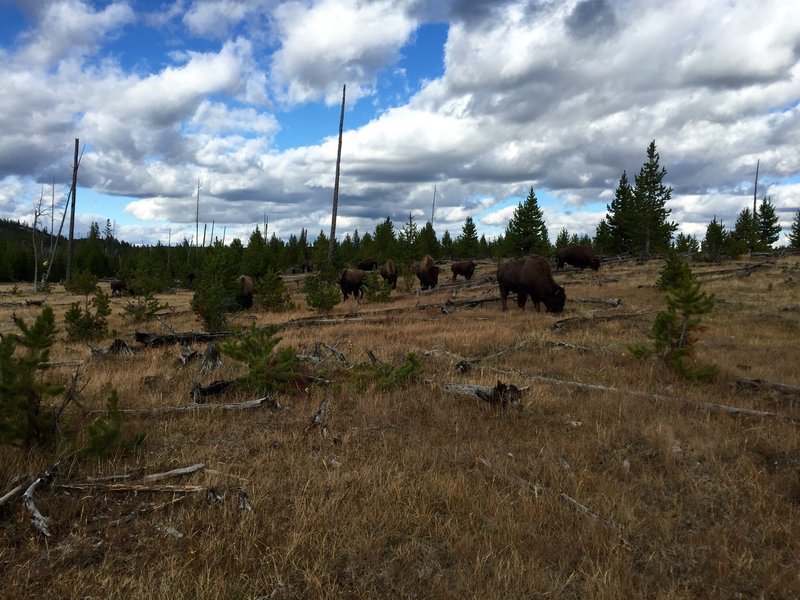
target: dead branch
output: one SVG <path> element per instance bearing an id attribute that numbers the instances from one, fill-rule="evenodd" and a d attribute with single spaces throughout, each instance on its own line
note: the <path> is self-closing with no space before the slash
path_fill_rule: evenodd
<path id="1" fill-rule="evenodd" d="M 234 385 L 234 381 L 230 380 L 218 380 L 211 383 L 207 386 L 202 386 L 199 382 L 195 382 L 190 392 L 190 396 L 193 402 L 197 404 L 201 404 L 204 403 L 206 398 L 210 396 L 219 395 L 231 389 Z"/>
<path id="2" fill-rule="evenodd" d="M 21 482 L 15 487 L 1 497 L 0 498 L 0 507 L 5 505 L 29 487 L 31 483 L 30 479 L 28 477 L 24 477 Z"/>
<path id="3" fill-rule="evenodd" d="M 118 412 L 124 414 L 142 416 L 154 416 L 172 413 L 189 412 L 193 411 L 210 409 L 229 410 L 241 410 L 260 407 L 265 405 L 274 408 L 281 408 L 275 396 L 267 396 L 265 397 L 239 403 L 217 404 L 191 404 L 179 406 L 154 408 L 155 409 L 123 409 Z M 90 411 L 87 416 L 98 414 L 104 414 L 106 411 Z"/>
<path id="4" fill-rule="evenodd" d="M 377 357 L 370 348 L 366 348 L 365 351 L 371 362 L 372 366 L 376 366 L 385 364 L 384 362 L 377 358 Z"/>
<path id="5" fill-rule="evenodd" d="M 209 342 L 207 348 L 203 353 L 201 358 L 200 371 L 204 373 L 208 373 L 214 370 L 219 369 L 222 365 L 222 360 L 219 353 L 219 349 L 217 344 L 213 342 Z"/>
<path id="6" fill-rule="evenodd" d="M 597 315 L 586 317 L 582 316 L 563 319 L 555 322 L 551 328 L 555 330 L 562 330 L 575 325 L 593 322 L 616 320 L 631 318 L 637 318 L 644 315 L 656 312 L 655 310 L 648 310 L 646 311 L 638 311 L 631 313 L 624 313 L 609 315 Z"/>
<path id="7" fill-rule="evenodd" d="M 194 343 L 204 343 L 224 339 L 230 336 L 231 332 L 194 332 L 172 333 L 158 334 L 150 332 L 141 332 L 137 331 L 134 335 L 136 341 L 150 347 L 156 347 L 165 345 L 180 344 L 186 345 Z"/>
<path id="8" fill-rule="evenodd" d="M 203 469 L 206 467 L 206 463 L 198 463 L 190 466 L 174 469 L 166 472 L 148 475 L 143 478 L 143 482 L 152 482 L 174 477 L 191 474 Z"/>
<path id="9" fill-rule="evenodd" d="M 158 505 L 151 503 L 146 503 L 142 505 L 135 511 L 124 516 L 107 523 L 107 527 L 118 527 L 131 521 L 138 516 L 157 511 L 182 501 L 188 496 L 182 495 Z M 91 530 L 96 530 L 104 524 L 97 518 L 90 526 Z"/>
<path id="10" fill-rule="evenodd" d="M 328 344 L 323 342 L 316 342 L 315 347 L 315 355 L 321 356 L 320 348 L 325 348 L 333 355 L 343 364 L 349 368 L 353 366 L 340 350 L 334 346 Z"/>
<path id="11" fill-rule="evenodd" d="M 315 414 L 312 418 L 311 421 L 304 431 L 304 434 L 308 434 L 312 430 L 319 427 L 323 437 L 327 435 L 327 427 L 325 423 L 325 419 L 327 408 L 330 398 L 327 393 Z"/>
<path id="12" fill-rule="evenodd" d="M 502 299 L 498 296 L 495 297 L 479 299 L 463 300 L 456 300 L 448 299 L 445 303 L 441 305 L 441 312 L 445 314 L 449 314 L 460 308 L 470 308 L 489 303 L 499 302 Z"/>
<path id="13" fill-rule="evenodd" d="M 770 261 L 765 261 L 749 265 L 738 266 L 731 268 L 719 269 L 711 271 L 696 271 L 695 273 L 698 278 L 721 275 L 729 277 L 736 276 L 748 276 L 755 270 L 767 267 L 775 267 L 774 263 Z"/>
<path id="14" fill-rule="evenodd" d="M 185 345 L 181 345 L 180 349 L 180 353 L 178 359 L 182 366 L 184 366 L 192 359 L 197 356 L 197 351 L 189 346 Z"/>
<path id="15" fill-rule="evenodd" d="M 60 489 L 77 490 L 83 491 L 90 490 L 95 490 L 107 492 L 129 492 L 176 493 L 189 494 L 205 492 L 208 486 L 192 485 L 172 485 L 166 484 L 154 486 L 132 483 L 66 483 L 55 486 Z"/>
<path id="16" fill-rule="evenodd" d="M 594 352 L 596 351 L 588 347 L 576 345 L 564 342 L 546 341 L 545 345 L 549 347 L 560 348 L 579 351 L 577 352 L 581 353 Z"/>
<path id="17" fill-rule="evenodd" d="M 800 388 L 796 388 L 785 384 L 772 382 L 762 379 L 737 378 L 735 381 L 737 387 L 752 389 L 775 391 L 787 396 L 793 397 L 800 396 Z"/>
<path id="18" fill-rule="evenodd" d="M 518 406 L 521 400 L 521 390 L 512 384 L 505 384 L 498 380 L 496 385 L 492 387 L 470 384 L 466 384 L 439 382 L 435 382 L 443 391 L 451 393 L 476 397 L 491 404 L 498 405 L 504 408 L 508 406 Z"/>
<path id="19" fill-rule="evenodd" d="M 30 521 L 33 528 L 38 532 L 46 537 L 51 535 L 48 530 L 48 519 L 39 511 L 34 502 L 33 497 L 37 489 L 46 487 L 54 478 L 54 474 L 48 471 L 43 475 L 35 479 L 26 490 L 23 495 L 23 503 L 31 514 Z"/>
<path id="20" fill-rule="evenodd" d="M 622 304 L 622 299 L 618 298 L 587 297 L 569 297 L 570 301 L 580 302 L 587 303 L 597 303 L 608 304 L 612 306 L 617 307 Z"/>
<path id="21" fill-rule="evenodd" d="M 520 372 L 514 372 L 497 369 L 491 369 L 496 373 L 523 377 L 556 385 L 567 385 L 582 389 L 614 394 L 623 394 L 659 402 L 678 403 L 691 407 L 700 407 L 712 412 L 719 412 L 733 416 L 745 416 L 785 421 L 795 425 L 800 425 L 800 418 L 769 412 L 705 402 L 699 403 L 689 399 L 678 398 L 632 390 L 628 390 L 595 384 L 589 384 L 581 382 L 561 379 L 553 377 Z"/>
<path id="22" fill-rule="evenodd" d="M 75 359 L 73 360 L 50 361 L 39 363 L 38 366 L 40 368 L 49 368 L 65 366 L 79 366 L 84 364 L 86 360 L 80 359 Z"/>

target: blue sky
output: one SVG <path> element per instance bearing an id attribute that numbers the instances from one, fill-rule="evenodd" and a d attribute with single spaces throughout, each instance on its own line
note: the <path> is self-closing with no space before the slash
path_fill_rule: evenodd
<path id="1" fill-rule="evenodd" d="M 654 139 L 674 193 L 669 206 L 682 231 L 701 237 L 713 216 L 732 227 L 740 210 L 751 205 L 755 163 L 760 160 L 759 198 L 769 194 L 785 229 L 800 208 L 800 46 L 800 3 L 785 2 L 613 0 L 427 2 L 416 0 L 190 0 L 164 1 L 0 0 L 0 128 L 0 217 L 31 221 L 34 203 L 55 178 L 57 199 L 64 200 L 69 182 L 74 137 L 86 146 L 80 171 L 76 231 L 84 234 L 92 221 L 117 223 L 117 236 L 137 244 L 193 237 L 196 184 L 201 180 L 201 221 L 245 239 L 267 212 L 271 231 L 282 237 L 307 229 L 312 236 L 329 230 L 341 87 L 348 84 L 337 234 L 371 231 L 387 215 L 400 225 L 411 211 L 420 225 L 428 219 L 434 187 L 437 191 L 435 229 L 457 235 L 469 215 L 487 237 L 502 233 L 517 204 L 534 186 L 553 240 L 561 229 L 593 235 L 624 169 L 632 180 Z"/>

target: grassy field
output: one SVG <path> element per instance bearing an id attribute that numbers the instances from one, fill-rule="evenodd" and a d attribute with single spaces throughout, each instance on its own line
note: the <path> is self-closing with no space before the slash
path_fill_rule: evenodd
<path id="1" fill-rule="evenodd" d="M 44 539 L 32 529 L 20 498 L 0 508 L 0 576 L 3 598 L 304 598 L 308 597 L 497 598 L 800 598 L 800 396 L 790 390 L 742 385 L 737 379 L 759 379 L 800 389 L 800 256 L 692 266 L 706 290 L 716 294 L 716 308 L 704 318 L 696 357 L 719 368 L 713 383 L 686 382 L 658 360 L 633 358 L 628 344 L 646 342 L 656 311 L 665 308 L 664 294 L 654 287 L 661 262 L 606 264 L 598 273 L 570 271 L 555 274 L 568 293 L 563 315 L 500 309 L 499 301 L 459 307 L 459 301 L 498 298 L 494 264 L 482 263 L 470 284 L 444 285 L 432 293 L 393 292 L 391 304 L 341 303 L 325 321 L 313 322 L 294 281 L 289 284 L 299 308 L 288 313 L 248 312 L 233 316 L 234 324 L 280 324 L 281 345 L 325 360 L 307 367 L 309 377 L 267 406 L 246 410 L 205 409 L 166 414 L 126 414 L 122 425 L 127 436 L 142 431 L 149 435 L 138 452 L 101 460 L 63 460 L 53 482 L 34 496 L 39 510 L 50 519 L 51 537 Z M 134 355 L 93 357 L 87 345 L 63 341 L 63 313 L 76 298 L 59 288 L 44 297 L 61 329 L 51 360 L 86 360 L 83 365 L 54 367 L 47 376 L 66 385 L 77 368 L 83 392 L 65 413 L 67 424 L 79 431 L 104 407 L 110 389 L 117 389 L 122 409 L 151 409 L 189 404 L 192 385 L 241 375 L 244 366 L 226 359 L 218 372 L 200 373 L 197 362 L 180 365 L 178 346 L 151 348 L 133 342 L 134 330 L 194 332 L 203 328 L 189 308 L 189 290 L 159 297 L 173 308 L 159 321 L 135 325 L 119 316 L 126 298 L 114 298 L 110 326 L 135 349 Z M 206 467 L 157 484 L 200 487 L 197 494 L 58 487 L 114 474 L 135 473 L 129 484 L 145 488 L 142 476 L 200 463 Z M 36 476 L 54 464 L 58 453 L 3 446 L 0 450 L 0 496 L 12 488 L 18 475 Z M 441 385 L 447 383 L 493 386 L 499 381 L 523 388 L 520 405 L 503 409 Z M 14 332 L 12 312 L 31 323 L 41 309 L 23 304 L 30 294 L 11 294 L 11 284 L 0 286 L 0 333 Z M 374 366 L 367 351 L 396 369 L 411 351 L 423 359 L 418 379 L 386 388 L 385 367 Z M 207 400 L 210 405 L 253 399 L 236 391 Z M 326 397 L 325 427 L 308 426 Z M 732 416 L 715 404 L 771 414 Z M 224 500 L 210 503 L 204 490 L 210 487 Z M 557 320 L 586 316 L 555 328 Z M 617 307 L 595 299 L 621 299 Z M 252 510 L 238 506 L 246 495 Z M 455 310 L 441 310 L 449 299 Z"/>

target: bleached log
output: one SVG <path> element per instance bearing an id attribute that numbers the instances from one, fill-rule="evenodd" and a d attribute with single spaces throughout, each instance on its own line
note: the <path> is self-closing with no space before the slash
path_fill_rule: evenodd
<path id="1" fill-rule="evenodd" d="M 618 298 L 587 297 L 570 297 L 569 299 L 570 301 L 587 303 L 597 303 L 608 304 L 615 307 L 622 305 L 622 299 Z"/>
<path id="2" fill-rule="evenodd" d="M 764 389 L 778 392 L 784 395 L 791 396 L 800 396 L 800 388 L 796 388 L 785 384 L 772 382 L 762 379 L 737 378 L 735 382 L 738 387 L 753 389 Z"/>
<path id="3" fill-rule="evenodd" d="M 622 313 L 610 315 L 597 315 L 586 317 L 571 317 L 557 321 L 550 327 L 555 330 L 562 330 L 574 325 L 596 322 L 616 320 L 632 318 L 637 318 L 657 311 L 652 310 L 638 311 L 630 313 Z"/>
<path id="4" fill-rule="evenodd" d="M 145 482 L 152 482 L 174 477 L 176 477 L 191 474 L 203 469 L 206 467 L 206 463 L 198 463 L 190 466 L 174 469 L 166 472 L 153 474 L 145 476 L 142 480 Z"/>
<path id="5" fill-rule="evenodd" d="M 119 411 L 121 414 L 144 416 L 153 416 L 174 413 L 186 412 L 215 409 L 220 410 L 241 410 L 260 407 L 265 405 L 277 408 L 280 407 L 275 396 L 267 396 L 265 397 L 239 403 L 217 404 L 192 404 L 170 407 L 163 407 L 151 409 L 123 409 Z M 105 411 L 91 411 L 88 416 L 105 413 Z"/>
<path id="6" fill-rule="evenodd" d="M 23 495 L 23 503 L 31 514 L 30 521 L 33 528 L 46 537 L 50 537 L 48 526 L 49 519 L 40 512 L 34 503 L 33 496 L 37 489 L 47 486 L 53 479 L 53 475 L 50 471 L 35 479 L 26 490 Z"/>
<path id="7" fill-rule="evenodd" d="M 155 486 L 132 483 L 66 483 L 55 486 L 60 489 L 77 490 L 83 491 L 90 490 L 95 490 L 107 492 L 129 492 L 178 493 L 189 494 L 205 492 L 208 486 L 192 485 L 176 485 L 164 484 Z"/>
<path id="8" fill-rule="evenodd" d="M 27 489 L 31 482 L 29 478 L 24 478 L 20 484 L 19 484 L 1 497 L 0 498 L 0 508 L 6 504 L 12 500 L 17 496 Z"/>
<path id="9" fill-rule="evenodd" d="M 496 385 L 492 387 L 470 384 L 436 382 L 441 389 L 447 392 L 475 397 L 486 402 L 504 407 L 509 406 L 515 406 L 519 404 L 521 400 L 521 390 L 512 384 L 505 384 L 498 380 Z"/>
<path id="10" fill-rule="evenodd" d="M 38 368 L 49 368 L 65 366 L 79 366 L 84 364 L 86 360 L 80 359 L 76 359 L 72 360 L 50 361 L 38 363 Z"/>

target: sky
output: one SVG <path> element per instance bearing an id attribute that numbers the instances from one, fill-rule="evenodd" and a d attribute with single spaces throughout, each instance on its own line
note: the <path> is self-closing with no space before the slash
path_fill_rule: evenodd
<path id="1" fill-rule="evenodd" d="M 701 238 L 714 216 L 731 230 L 741 209 L 752 206 L 756 168 L 759 164 L 758 199 L 769 196 L 783 227 L 782 243 L 800 206 L 800 2 L 783 0 L 293 0 L 190 0 L 164 1 L 0 0 L 0 218 L 30 222 L 40 202 L 48 229 L 53 201 L 57 229 L 70 184 L 75 138 L 80 146 L 75 233 L 84 238 L 92 222 L 113 222 L 115 237 L 138 245 L 194 240 L 198 181 L 200 238 L 205 224 L 218 237 L 247 239 L 256 226 L 284 239 L 306 228 L 311 239 L 329 234 L 343 84 L 347 89 L 336 235 L 371 232 L 388 216 L 399 230 L 411 214 L 420 228 L 432 217 L 437 234 L 459 235 L 468 216 L 489 240 L 504 231 L 518 203 L 534 188 L 553 242 L 561 229 L 593 236 L 624 170 L 632 182 L 645 160 L 647 146 L 654 140 L 673 193 L 667 206 L 680 231 Z"/>

